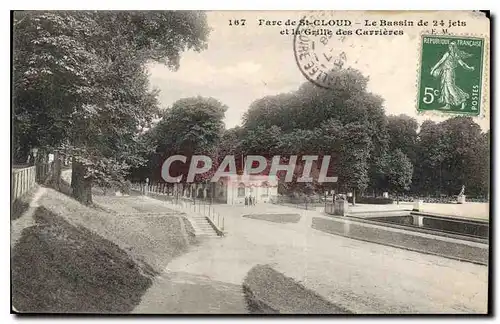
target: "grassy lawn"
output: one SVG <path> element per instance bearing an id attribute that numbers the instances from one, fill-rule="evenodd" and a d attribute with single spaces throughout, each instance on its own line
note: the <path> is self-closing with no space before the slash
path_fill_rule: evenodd
<path id="1" fill-rule="evenodd" d="M 165 206 L 165 203 L 157 201 L 153 199 L 148 199 L 142 196 L 123 197 L 98 196 L 94 196 L 93 200 L 95 204 L 107 210 L 117 213 L 171 213 L 175 211 Z"/>
<path id="2" fill-rule="evenodd" d="M 298 223 L 301 217 L 300 214 L 246 214 L 248 215 L 243 215 L 243 217 L 255 219 L 278 223 Z"/>
<path id="3" fill-rule="evenodd" d="M 34 213 L 35 226 L 24 228 L 17 243 L 12 249 L 11 271 L 12 275 L 12 303 L 17 310 L 23 312 L 101 312 L 122 313 L 131 311 L 140 301 L 141 297 L 152 283 L 152 278 L 164 269 L 173 258 L 187 251 L 190 245 L 197 243 L 190 222 L 179 216 L 159 217 L 129 217 L 111 214 L 81 205 L 76 201 L 49 188 L 46 194 L 39 201 L 40 207 Z"/>
<path id="4" fill-rule="evenodd" d="M 346 314 L 351 312 L 330 303 L 323 298 L 312 291 L 308 290 L 298 283 L 267 265 L 257 265 L 248 272 L 243 284 L 243 288 L 250 312 L 256 314 L 288 313 L 289 314 Z"/>

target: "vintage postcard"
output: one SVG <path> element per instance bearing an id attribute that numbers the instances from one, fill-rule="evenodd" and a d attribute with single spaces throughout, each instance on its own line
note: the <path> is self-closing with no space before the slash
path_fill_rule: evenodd
<path id="1" fill-rule="evenodd" d="M 11 313 L 118 314 L 488 314 L 490 235 L 490 20 L 488 12 L 468 11 L 20 11 L 12 13 L 12 43 L 11 304 Z"/>

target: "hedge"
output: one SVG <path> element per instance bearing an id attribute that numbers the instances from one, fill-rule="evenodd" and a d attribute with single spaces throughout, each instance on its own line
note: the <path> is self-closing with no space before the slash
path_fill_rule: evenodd
<path id="1" fill-rule="evenodd" d="M 356 203 L 365 204 L 393 204 L 394 200 L 390 198 L 376 197 L 356 197 Z M 348 200 L 351 204 L 352 202 L 352 197 L 348 197 Z"/>

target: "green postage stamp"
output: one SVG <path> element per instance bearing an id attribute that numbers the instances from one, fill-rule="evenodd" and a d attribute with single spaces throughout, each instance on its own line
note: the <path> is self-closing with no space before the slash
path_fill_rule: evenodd
<path id="1" fill-rule="evenodd" d="M 483 38 L 428 35 L 422 35 L 421 62 L 419 80 L 418 112 L 432 111 L 479 116 L 481 111 L 482 97 L 483 61 L 485 44 Z"/>

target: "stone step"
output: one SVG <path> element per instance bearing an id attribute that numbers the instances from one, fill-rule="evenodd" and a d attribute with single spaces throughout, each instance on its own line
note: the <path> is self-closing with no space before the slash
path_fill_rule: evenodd
<path id="1" fill-rule="evenodd" d="M 219 236 L 215 234 L 212 234 L 205 233 L 197 235 L 200 237 L 209 238 L 219 238 Z"/>
<path id="2" fill-rule="evenodd" d="M 209 230 L 213 230 L 213 228 L 211 226 L 207 225 L 202 225 L 198 224 L 198 228 L 203 229 Z"/>
<path id="3" fill-rule="evenodd" d="M 202 231 L 208 232 L 212 233 L 215 233 L 214 229 L 211 227 L 197 227 Z"/>
<path id="4" fill-rule="evenodd" d="M 217 233 L 215 231 L 209 222 L 203 217 L 197 217 L 199 218 L 194 218 L 194 222 L 195 221 L 199 231 L 198 234 L 199 236 L 208 237 L 218 237 Z"/>
<path id="5" fill-rule="evenodd" d="M 200 236 L 214 238 L 219 237 L 215 231 L 210 223 L 205 216 L 202 216 L 198 214 L 199 215 L 194 215 L 190 217 L 196 224 L 198 228 L 198 235 Z"/>
<path id="6" fill-rule="evenodd" d="M 196 223 L 201 224 L 211 224 L 206 220 L 196 220 L 195 219 Z"/>
<path id="7" fill-rule="evenodd" d="M 213 237 L 217 236 L 217 234 L 213 232 L 200 232 L 200 235 L 203 236 L 215 236 Z"/>

